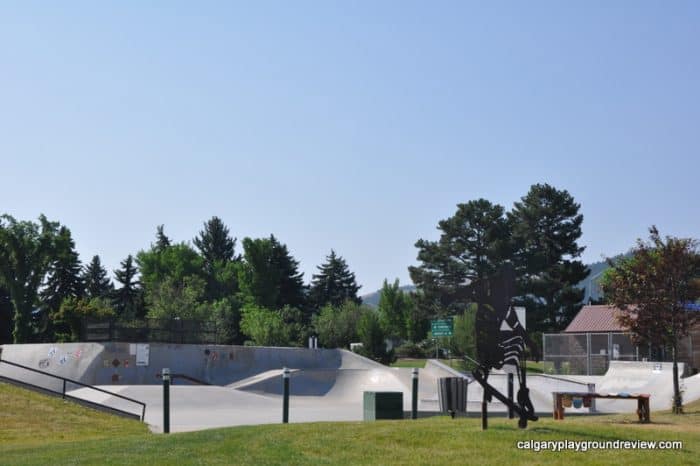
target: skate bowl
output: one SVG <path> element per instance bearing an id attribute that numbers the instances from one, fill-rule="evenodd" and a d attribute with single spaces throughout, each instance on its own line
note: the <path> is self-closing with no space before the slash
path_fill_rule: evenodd
<path id="1" fill-rule="evenodd" d="M 403 393 L 405 412 L 411 409 L 411 368 L 390 368 L 346 350 L 233 346 L 215 345 L 137 344 L 111 342 L 106 343 L 79 343 L 6 345 L 2 347 L 2 359 L 142 401 L 147 404 L 145 420 L 155 432 L 162 429 L 162 368 L 169 368 L 173 378 L 171 389 L 171 431 L 195 430 L 216 427 L 280 422 L 282 414 L 282 369 L 290 368 L 290 422 L 361 420 L 363 415 L 363 391 L 399 391 Z M 428 362 L 425 369 L 420 369 L 418 410 L 422 412 L 437 412 L 437 381 L 439 377 L 461 376 L 457 372 L 437 362 Z M 6 364 L 0 364 L 0 375 L 60 393 L 62 381 Z M 121 399 L 68 383 L 65 391 L 73 396 L 119 409 L 130 409 Z"/>
<path id="2" fill-rule="evenodd" d="M 346 350 L 231 346 L 215 345 L 137 344 L 111 342 L 47 344 L 3 345 L 1 356 L 3 360 L 26 366 L 144 402 L 147 406 L 145 420 L 155 432 L 162 430 L 162 390 L 161 369 L 168 367 L 174 376 L 171 388 L 171 431 L 184 431 L 226 426 L 277 423 L 282 421 L 282 369 L 290 368 L 290 422 L 341 421 L 358 421 L 363 419 L 363 391 L 398 391 L 403 393 L 404 412 L 411 411 L 411 368 L 390 368 Z M 550 415 L 552 411 L 552 391 L 591 391 L 611 393 L 650 393 L 652 410 L 669 409 L 672 395 L 671 365 L 664 363 L 614 362 L 604 376 L 591 377 L 577 376 L 562 377 L 528 374 L 527 384 L 535 411 L 541 415 Z M 437 388 L 439 378 L 461 376 L 469 379 L 467 411 L 474 414 L 479 412 L 483 395 L 482 386 L 437 360 L 428 360 L 419 373 L 418 408 L 420 415 L 438 414 L 439 408 Z M 0 364 L 0 375 L 58 392 L 63 381 L 5 364 Z M 65 389 L 70 395 L 118 409 L 135 409 L 122 399 L 68 382 Z M 686 403 L 700 398 L 700 375 L 682 379 L 681 385 Z M 601 412 L 634 412 L 634 402 L 599 400 L 596 409 Z M 507 393 L 507 372 L 493 371 L 487 381 L 503 393 Z M 505 413 L 506 406 L 495 400 L 489 404 L 489 412 Z M 566 411 L 588 413 L 588 408 L 572 409 Z M 514 392 L 519 389 L 518 377 L 514 376 Z"/>

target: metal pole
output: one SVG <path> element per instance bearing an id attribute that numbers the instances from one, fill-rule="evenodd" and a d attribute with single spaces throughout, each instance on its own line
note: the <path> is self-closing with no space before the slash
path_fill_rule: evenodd
<path id="1" fill-rule="evenodd" d="M 289 379 L 290 373 L 289 369 L 285 367 L 283 370 L 283 387 L 284 391 L 283 396 L 283 423 L 288 423 L 289 419 Z"/>
<path id="2" fill-rule="evenodd" d="M 509 419 L 514 419 L 514 413 L 512 405 L 513 401 L 514 393 L 514 380 L 513 373 L 507 373 L 507 381 L 508 385 L 507 389 L 508 393 L 508 399 L 511 403 L 508 408 L 508 415 Z"/>
<path id="3" fill-rule="evenodd" d="M 591 360 L 592 354 L 591 337 L 591 333 L 586 333 L 587 356 L 587 375 L 591 375 Z"/>
<path id="4" fill-rule="evenodd" d="M 169 368 L 163 368 L 161 373 L 163 382 L 163 432 L 167 434 L 170 432 L 170 395 L 169 391 L 170 385 L 170 372 Z"/>
<path id="5" fill-rule="evenodd" d="M 417 419 L 418 405 L 418 368 L 412 368 L 412 408 L 411 419 Z"/>
<path id="6" fill-rule="evenodd" d="M 436 351 L 436 359 L 439 359 L 438 346 L 438 341 L 436 337 L 435 339 L 435 343 L 436 347 L 435 345 Z"/>
<path id="7" fill-rule="evenodd" d="M 591 400 L 590 405 L 589 412 L 592 413 L 596 412 L 595 397 L 592 397 Z M 596 394 L 595 393 L 595 383 L 587 383 L 588 393 Z"/>

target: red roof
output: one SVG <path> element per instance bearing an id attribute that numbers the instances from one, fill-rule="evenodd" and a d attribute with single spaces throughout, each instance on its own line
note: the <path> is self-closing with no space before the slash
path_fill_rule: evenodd
<path id="1" fill-rule="evenodd" d="M 619 312 L 615 307 L 606 305 L 587 305 L 582 307 L 578 314 L 574 318 L 564 331 L 565 333 L 584 332 L 622 332 L 627 330 L 621 326 L 616 317 Z"/>

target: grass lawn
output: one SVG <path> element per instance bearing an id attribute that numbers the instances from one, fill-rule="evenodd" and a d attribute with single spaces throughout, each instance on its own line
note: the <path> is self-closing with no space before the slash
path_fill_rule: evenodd
<path id="1" fill-rule="evenodd" d="M 390 367 L 413 367 L 424 368 L 427 359 L 403 358 L 401 359 L 397 359 Z M 439 361 L 457 370 L 468 373 L 469 369 L 462 359 L 440 359 Z M 527 369 L 528 373 L 540 374 L 544 373 L 544 362 L 527 361 Z"/>
<path id="2" fill-rule="evenodd" d="M 397 359 L 393 364 L 392 362 L 391 367 L 406 367 L 411 368 L 415 367 L 420 368 L 424 368 L 426 363 L 426 359 L 403 358 L 401 359 Z"/>
<path id="3" fill-rule="evenodd" d="M 653 424 L 641 425 L 634 422 L 635 415 L 593 416 L 571 416 L 563 421 L 554 421 L 548 418 L 532 423 L 527 430 L 518 430 L 515 420 L 492 418 L 487 431 L 480 430 L 480 419 L 439 417 L 400 421 L 320 423 L 239 427 L 169 435 L 151 434 L 142 423 L 113 416 L 0 383 L 0 401 L 2 405 L 0 439 L 0 464 L 140 464 L 343 464 L 554 464 L 567 465 L 571 463 L 648 465 L 657 464 L 700 464 L 700 403 L 687 406 L 685 416 L 652 413 Z M 685 442 L 682 450 L 599 450 L 584 452 L 540 452 L 517 450 L 516 442 L 527 440 L 679 440 Z"/>

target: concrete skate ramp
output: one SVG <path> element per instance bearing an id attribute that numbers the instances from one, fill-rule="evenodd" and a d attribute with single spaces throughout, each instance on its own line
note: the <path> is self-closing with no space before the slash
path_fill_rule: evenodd
<path id="1" fill-rule="evenodd" d="M 410 391 L 410 387 L 402 383 L 392 369 L 386 367 L 382 369 L 375 368 L 369 369 L 357 369 L 295 370 L 290 373 L 290 395 L 295 396 L 323 396 L 333 398 L 346 398 L 350 400 L 361 400 L 364 391 Z M 282 395 L 283 387 L 280 371 L 269 371 L 264 378 L 256 377 L 235 384 L 230 388 L 262 394 Z"/>
<path id="2" fill-rule="evenodd" d="M 182 345 L 151 343 L 148 347 L 148 357 L 145 364 L 137 365 L 135 344 L 112 342 L 108 343 L 80 343 L 4 345 L 1 352 L 3 359 L 92 385 L 125 385 L 160 384 L 159 372 L 166 366 L 175 374 L 180 373 L 213 385 L 227 385 L 259 374 L 263 372 L 287 367 L 297 369 L 338 369 L 344 364 L 349 367 L 369 367 L 375 363 L 361 361 L 348 355 L 342 350 L 230 346 L 216 345 Z M 36 375 L 5 365 L 0 365 L 0 374 L 39 384 L 45 383 L 45 376 Z M 175 380 L 174 384 L 187 384 L 186 380 Z"/>
<path id="3" fill-rule="evenodd" d="M 596 387 L 597 393 L 627 393 L 631 394 L 640 393 L 651 394 L 650 407 L 652 411 L 659 410 L 667 410 L 671 408 L 673 392 L 672 363 L 625 361 L 611 361 L 608 370 Z M 598 410 L 602 412 L 632 412 L 636 410 L 636 403 L 632 401 L 618 400 L 598 400 L 597 405 Z M 692 402 L 700 397 L 700 377 L 680 378 L 681 388 L 684 392 L 684 402 Z M 684 363 L 679 363 L 679 374 L 684 372 Z"/>
<path id="4" fill-rule="evenodd" d="M 555 376 L 535 374 L 528 374 L 526 381 L 532 403 L 536 413 L 544 414 L 552 412 L 552 392 L 561 391 L 588 392 L 588 386 L 586 382 Z M 469 384 L 467 396 L 468 402 L 468 411 L 480 411 L 483 397 L 483 389 L 478 382 L 474 381 Z M 488 382 L 502 393 L 507 394 L 508 377 L 506 372 L 496 372 L 489 375 Z M 507 407 L 499 401 L 494 399 L 488 407 L 489 411 L 500 412 L 507 411 Z M 517 398 L 517 393 L 520 387 L 517 375 L 514 374 L 514 398 Z M 579 410 L 573 409 L 568 412 L 588 412 L 588 408 Z"/>

